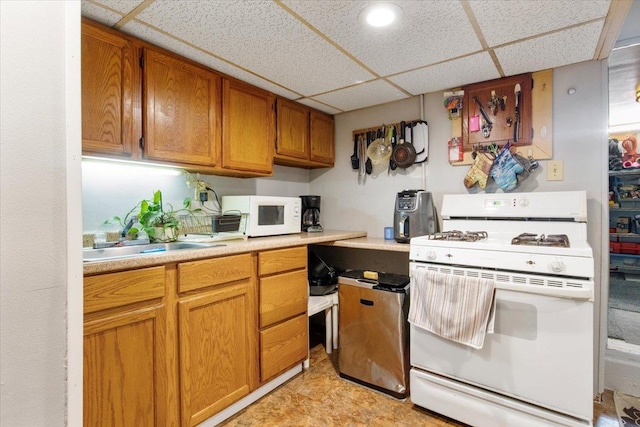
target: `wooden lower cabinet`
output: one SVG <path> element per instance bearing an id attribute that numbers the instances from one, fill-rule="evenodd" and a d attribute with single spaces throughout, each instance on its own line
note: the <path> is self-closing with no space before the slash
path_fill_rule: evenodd
<path id="1" fill-rule="evenodd" d="M 300 246 L 260 252 L 258 256 L 259 286 L 260 363 L 260 379 L 262 384 L 307 358 L 309 345 L 307 308 L 308 304 L 307 261 L 307 246 Z"/>
<path id="2" fill-rule="evenodd" d="M 85 426 L 168 426 L 168 372 L 166 356 L 166 307 L 162 300 L 164 292 L 164 267 L 154 267 L 145 269 L 87 277 L 84 284 L 85 312 L 86 319 L 84 325 L 83 418 Z"/>
<path id="3" fill-rule="evenodd" d="M 261 331 L 260 336 L 261 378 L 264 382 L 307 358 L 309 349 L 308 328 L 308 317 L 305 313 L 294 318 Z"/>
<path id="4" fill-rule="evenodd" d="M 160 426 L 167 425 L 166 418 L 165 386 L 166 370 L 164 363 L 164 347 L 163 330 L 165 307 L 160 305 L 118 315 L 85 324 L 84 341 L 84 374 L 83 389 L 84 409 L 83 418 L 85 426 L 118 426 L 127 427 Z"/>
<path id="5" fill-rule="evenodd" d="M 190 290 L 178 299 L 179 386 L 182 426 L 195 426 L 231 405 L 254 390 L 258 383 L 257 324 L 255 280 L 255 255 L 242 254 L 230 256 L 182 263 L 178 265 L 178 291 Z"/>
<path id="6" fill-rule="evenodd" d="M 195 426 L 217 414 L 308 357 L 307 276 L 307 247 L 298 247 L 225 256 L 84 277 L 84 426 Z"/>

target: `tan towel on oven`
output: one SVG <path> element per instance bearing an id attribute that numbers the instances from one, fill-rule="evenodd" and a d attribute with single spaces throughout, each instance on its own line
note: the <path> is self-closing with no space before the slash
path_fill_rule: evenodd
<path id="1" fill-rule="evenodd" d="M 483 347 L 485 333 L 493 333 L 493 317 L 495 313 L 495 288 L 493 280 L 459 276 L 430 271 L 425 268 L 417 268 L 412 270 L 410 299 L 409 322 L 414 325 L 447 339 L 479 349 Z"/>

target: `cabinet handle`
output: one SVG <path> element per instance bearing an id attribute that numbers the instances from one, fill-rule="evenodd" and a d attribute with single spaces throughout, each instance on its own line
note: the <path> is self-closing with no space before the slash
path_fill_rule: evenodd
<path id="1" fill-rule="evenodd" d="M 375 305 L 374 304 L 374 302 L 370 300 L 362 299 L 360 299 L 360 303 L 364 305 L 371 306 Z"/>

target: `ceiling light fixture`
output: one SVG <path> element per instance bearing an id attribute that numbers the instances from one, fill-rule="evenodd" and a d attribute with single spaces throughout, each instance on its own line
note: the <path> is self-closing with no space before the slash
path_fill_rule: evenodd
<path id="1" fill-rule="evenodd" d="M 369 25 L 375 27 L 383 27 L 391 25 L 393 23 L 398 21 L 403 11 L 396 5 L 392 3 L 376 3 L 365 8 L 360 15 L 361 19 Z"/>

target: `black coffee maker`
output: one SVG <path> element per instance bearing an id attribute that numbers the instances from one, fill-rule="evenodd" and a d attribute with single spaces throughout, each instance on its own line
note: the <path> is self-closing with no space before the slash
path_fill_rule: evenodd
<path id="1" fill-rule="evenodd" d="M 320 208 L 321 196 L 313 195 L 303 195 L 305 196 L 300 196 L 302 203 L 301 230 L 308 232 L 322 232 L 323 230 L 319 222 Z"/>

